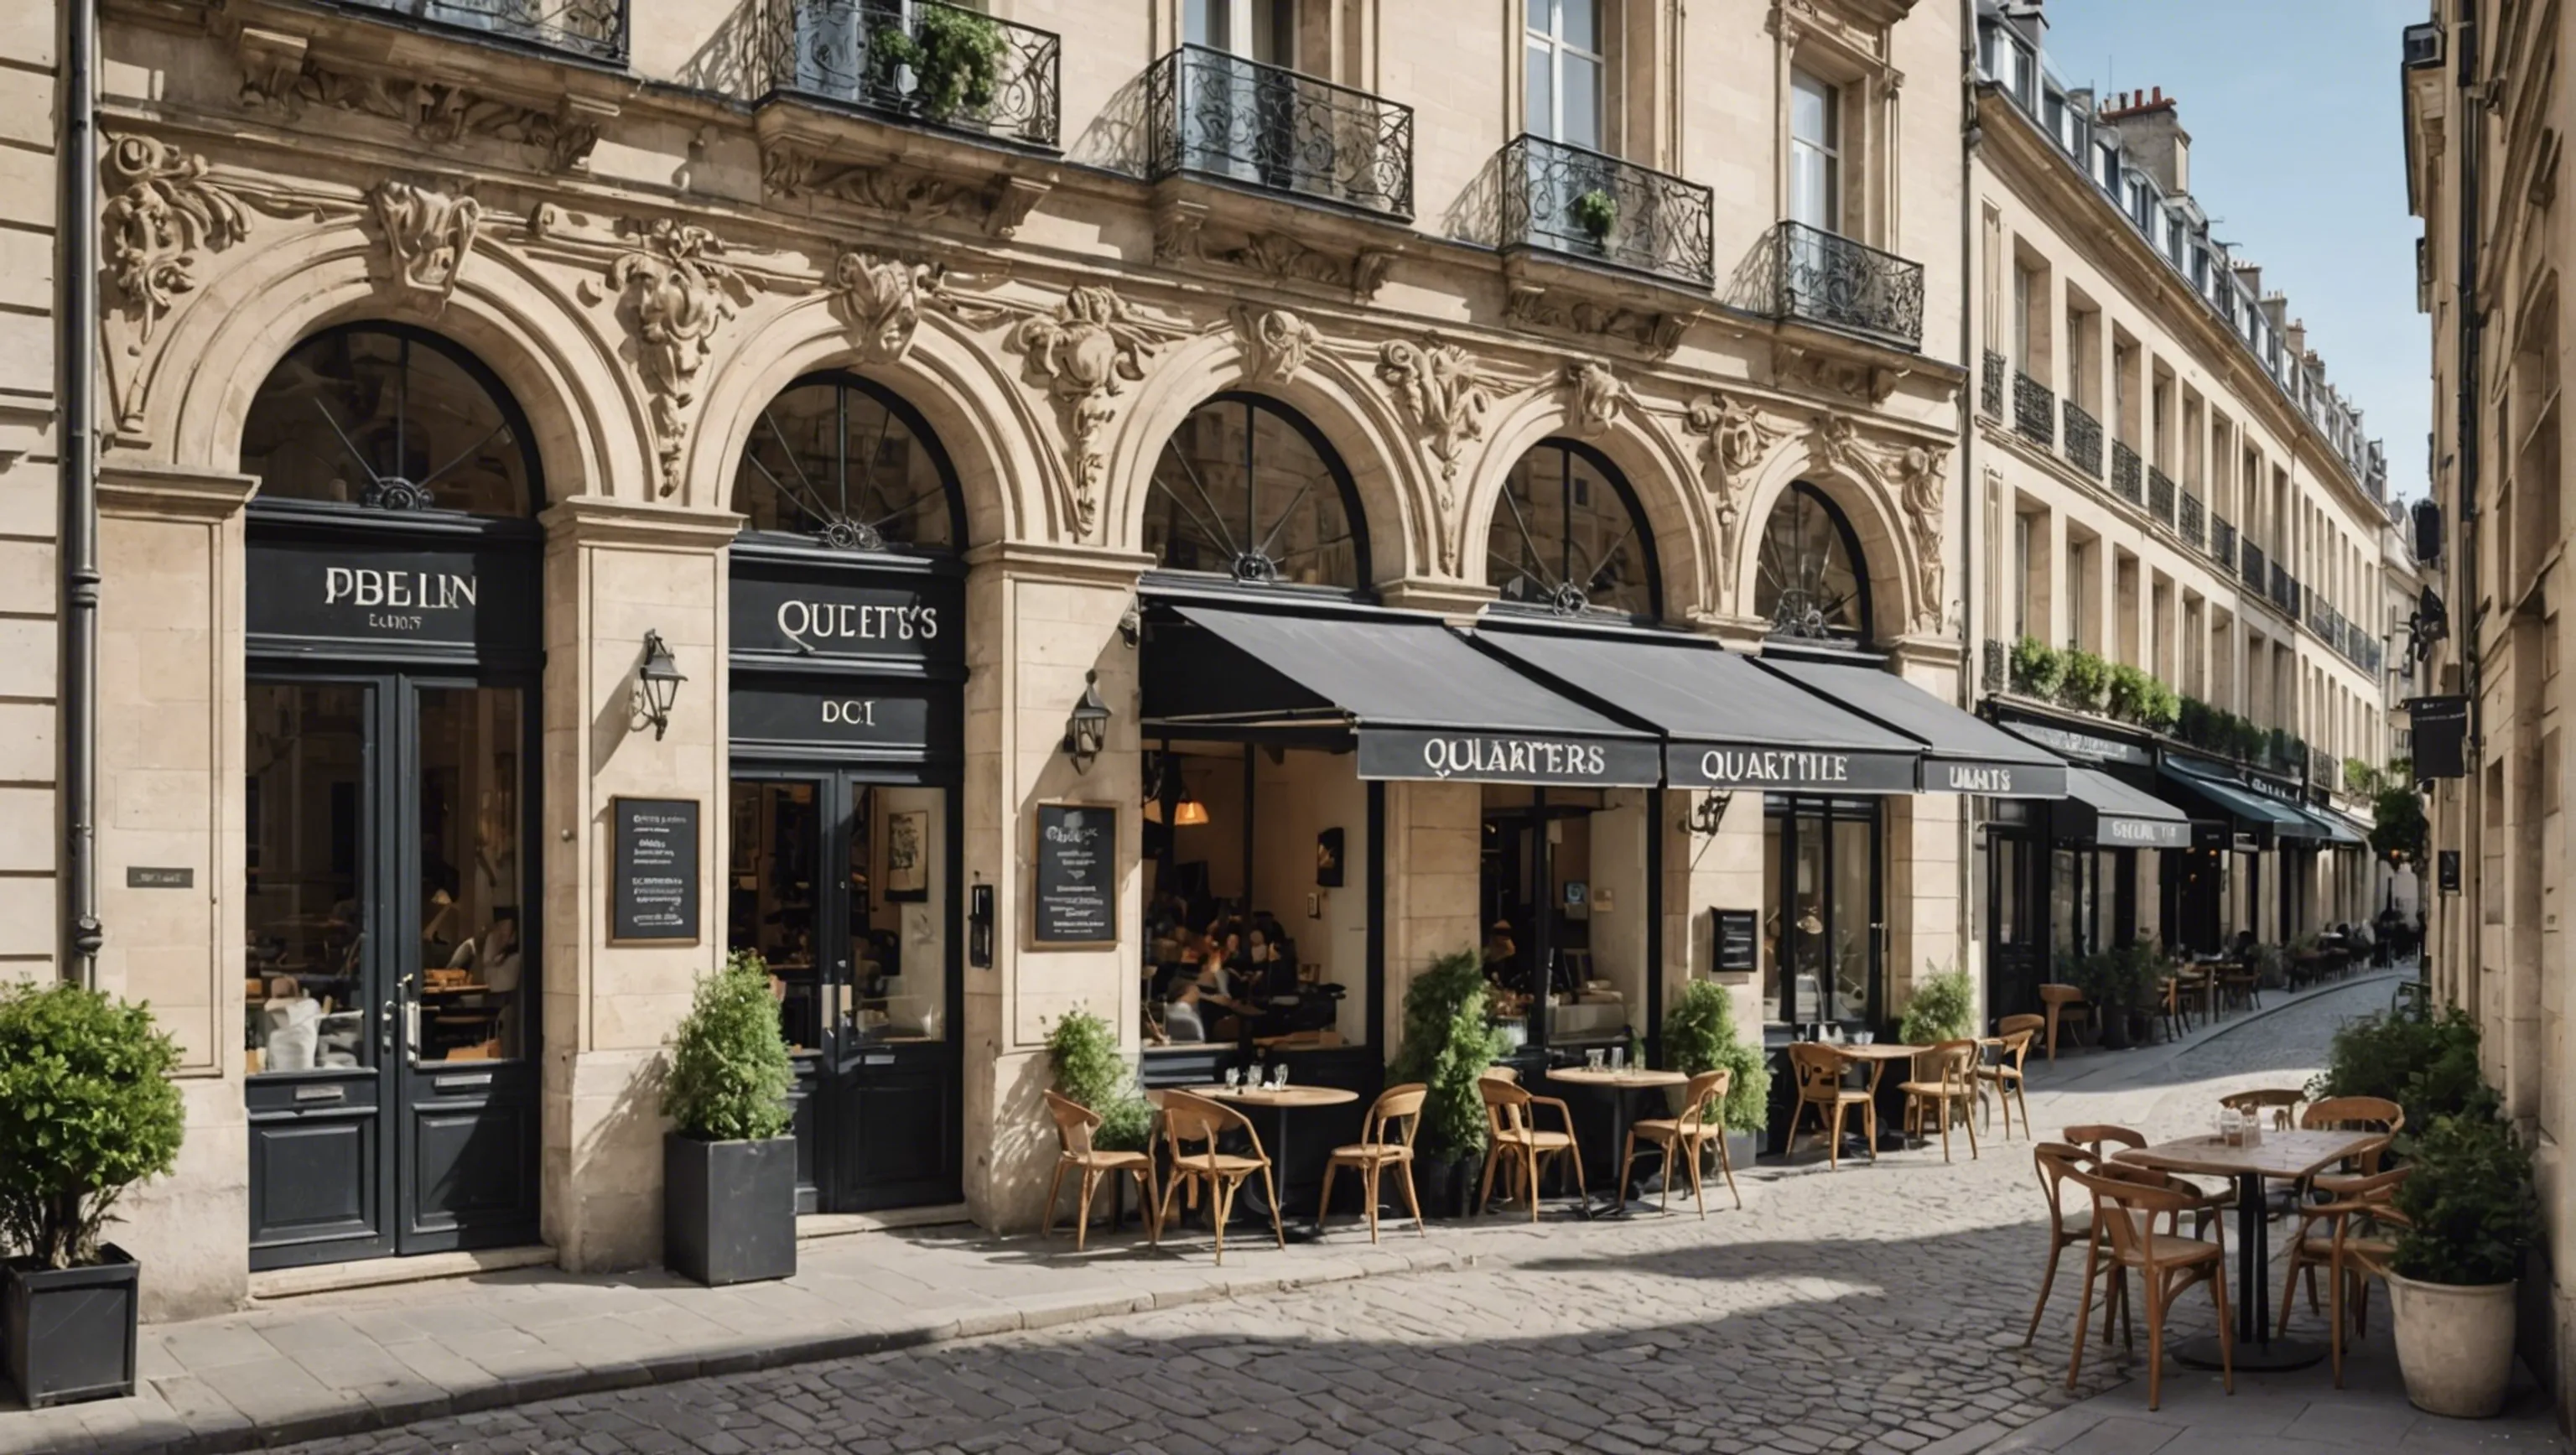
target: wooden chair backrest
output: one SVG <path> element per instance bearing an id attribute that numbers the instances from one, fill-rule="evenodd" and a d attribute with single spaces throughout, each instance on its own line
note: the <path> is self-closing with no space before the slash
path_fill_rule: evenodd
<path id="1" fill-rule="evenodd" d="M 2034 1164 L 2045 1197 L 2059 1228 L 2064 1229 L 2065 1211 L 2061 1194 L 2061 1185 L 2068 1173 L 2089 1168 L 2098 1159 L 2083 1147 L 2064 1142 L 2041 1142 L 2033 1147 Z"/>
<path id="2" fill-rule="evenodd" d="M 1916 1058 L 1918 1069 L 1927 1069 L 1933 1074 L 1927 1079 L 1936 1080 L 1955 1093 L 1964 1095 L 1973 1076 L 1979 1049 L 1977 1042 L 1969 1038 L 1938 1042 Z"/>
<path id="3" fill-rule="evenodd" d="M 1093 1150 L 1093 1133 L 1102 1121 L 1100 1115 L 1050 1088 L 1044 1093 L 1059 1139 L 1061 1151 L 1073 1155 L 1085 1155 Z"/>
<path id="4" fill-rule="evenodd" d="M 1684 1130 L 1695 1132 L 1712 1129 L 1723 1131 L 1723 1104 L 1731 1089 L 1731 1071 L 1721 1068 L 1697 1074 L 1691 1078 L 1684 1091 L 1684 1108 L 1678 1122 Z"/>
<path id="5" fill-rule="evenodd" d="M 2351 1130 L 2393 1133 L 2403 1130 L 2405 1122 L 2403 1107 L 2390 1099 L 2367 1096 L 2326 1097 L 2307 1105 L 2301 1114 L 2301 1128 L 2312 1130 Z"/>
<path id="6" fill-rule="evenodd" d="M 2107 1159 L 2106 1147 L 2141 1148 L 2147 1145 L 2146 1137 L 2132 1129 L 2112 1124 L 2082 1124 L 2065 1127 L 2062 1134 L 2065 1141 L 2082 1146 L 2097 1162 Z"/>
<path id="7" fill-rule="evenodd" d="M 2069 1004 L 2085 1002 L 2081 987 L 2062 983 L 2045 983 L 2038 987 L 2038 993 L 2043 1003 L 2054 1002 Z"/>
<path id="8" fill-rule="evenodd" d="M 1799 1099 L 1831 1101 L 1838 1096 L 1848 1059 L 1829 1046 L 1811 1042 L 1795 1042 L 1788 1047 L 1789 1057 L 1796 1076 Z"/>
<path id="9" fill-rule="evenodd" d="M 2267 1088 L 2234 1093 L 2220 1098 L 2220 1106 L 2249 1115 L 2258 1115 L 2267 1110 L 2272 1113 L 2276 1128 L 2286 1129 L 2290 1125 L 2293 1112 L 2305 1099 L 2304 1091 L 2292 1088 Z"/>
<path id="10" fill-rule="evenodd" d="M 2030 1047 L 2041 1028 L 2037 1026 L 2011 1026 L 2010 1022 L 2017 1020 L 2036 1020 L 2036 1017 L 2008 1017 L 2000 1036 L 2002 1058 L 2017 1072 L 2024 1067 Z"/>
<path id="11" fill-rule="evenodd" d="M 1513 1084 L 1518 1084 L 1519 1074 L 1517 1067 L 1503 1065 L 1492 1065 L 1480 1073 L 1480 1080 L 1493 1080 Z"/>
<path id="12" fill-rule="evenodd" d="M 1257 1132 L 1249 1119 L 1235 1109 L 1186 1092 L 1169 1091 L 1164 1099 L 1164 1122 L 1170 1150 L 1176 1166 L 1184 1159 L 1183 1144 L 1204 1144 L 1203 1158 L 1213 1157 L 1219 1136 L 1238 1130 L 1250 1138 L 1253 1158 L 1266 1160 Z"/>
<path id="13" fill-rule="evenodd" d="M 1407 1083 L 1388 1088 L 1374 1101 L 1367 1114 L 1362 1137 L 1362 1143 L 1378 1145 L 1392 1144 L 1396 1140 L 1386 1135 L 1387 1123 L 1402 1121 L 1401 1145 L 1411 1149 L 1419 1128 L 1420 1113 L 1427 1098 L 1427 1084 Z"/>
<path id="14" fill-rule="evenodd" d="M 2068 1170 L 2066 1178 L 2094 1195 L 2095 1224 L 2107 1229 L 2115 1254 L 2124 1262 L 2149 1263 L 2153 1244 L 2145 1235 L 2145 1226 L 2157 1217 L 2192 1210 L 2197 1200 L 2195 1194 L 2167 1184 L 2164 1175 L 2150 1169 L 2103 1161 L 2086 1170 Z"/>
<path id="15" fill-rule="evenodd" d="M 1528 1131 L 1533 1124 L 1529 1110 L 1533 1095 L 1514 1080 L 1489 1073 L 1479 1079 L 1479 1091 L 1488 1115 L 1489 1133 L 1497 1136 Z"/>
<path id="16" fill-rule="evenodd" d="M 2040 1033 L 2045 1027 L 2045 1017 L 2037 1014 L 2017 1014 L 2001 1018 L 1997 1025 L 1997 1032 L 2000 1037 L 2008 1038 L 2018 1032 Z"/>

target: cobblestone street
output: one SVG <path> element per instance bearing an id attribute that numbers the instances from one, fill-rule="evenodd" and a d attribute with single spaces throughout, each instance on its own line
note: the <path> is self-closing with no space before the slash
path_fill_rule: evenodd
<path id="1" fill-rule="evenodd" d="M 295 1455 L 407 1455 L 411 1452 L 663 1452 L 824 1451 L 1161 1451 L 1184 1455 L 1296 1451 L 1895 1451 L 1980 1449 L 2074 1401 L 2062 1387 L 2074 1292 L 2066 1281 L 2034 1347 L 2019 1347 L 2040 1260 L 2039 1202 L 2024 1141 L 1943 1166 L 1937 1151 L 1890 1154 L 1880 1165 L 1755 1171 L 1745 1209 L 1615 1228 L 1554 1223 L 1482 1242 L 1475 1268 L 1386 1277 L 868 1357 L 572 1398 L 294 1447 Z M 2077 1121 L 2119 1121 L 2168 1135 L 2199 1127 L 2222 1091 L 2304 1080 L 2340 1019 L 2386 1006 L 2388 980 L 2345 985 L 2184 1050 L 2072 1056 L 2040 1075 L 2032 1110 L 2044 1131 Z M 2119 1356 L 2087 1362 L 2083 1395 L 2117 1387 L 2136 1370 Z M 2172 1369 L 2167 1401 L 2186 1402 L 2217 1378 Z M 2207 1329 L 2207 1307 L 2185 1302 L 2175 1338 Z M 2321 1368 L 2296 1377 L 2306 1397 L 2332 1396 Z"/>

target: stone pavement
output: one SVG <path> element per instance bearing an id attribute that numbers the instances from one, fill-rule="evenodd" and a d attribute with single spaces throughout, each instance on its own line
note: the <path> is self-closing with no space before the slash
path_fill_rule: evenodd
<path id="1" fill-rule="evenodd" d="M 2063 1388 L 2072 1292 L 2065 1287 L 2034 1348 L 2020 1348 L 2042 1239 L 2025 1142 L 1944 1166 L 1937 1151 L 1890 1154 L 1879 1166 L 1765 1168 L 1745 1174 L 1746 1209 L 1623 1224 L 1495 1221 L 1368 1244 L 1356 1233 L 1282 1253 L 1245 1246 L 1215 1271 L 1200 1235 L 1148 1253 L 1131 1234 L 1074 1258 L 1067 1243 L 948 1234 L 868 1234 L 807 1245 L 799 1278 L 784 1284 L 704 1291 L 654 1275 L 578 1279 L 548 1270 L 291 1300 L 238 1316 L 146 1330 L 152 1397 L 37 1415 L 0 1413 L 0 1450 L 234 1449 L 326 1434 L 297 1455 L 408 1455 L 412 1452 L 1034 1451 L 1527 1450 L 1975 1451 L 2018 1440 L 2031 1450 L 2208 1449 L 2387 1400 L 2395 1375 L 2385 1363 L 2338 1396 L 2321 1369 L 2215 1403 L 2216 1377 L 2168 1372 L 2166 1411 L 2148 1420 L 2130 1358 L 2089 1358 L 2076 1396 Z M 2341 985 L 2170 1047 L 2069 1057 L 2034 1077 L 2038 1125 L 2117 1119 L 2165 1135 L 2201 1127 L 2222 1091 L 2304 1079 L 2339 1019 L 2387 1004 L 2386 978 Z M 2557 1449 L 2544 1414 L 2501 1427 L 2414 1420 L 2401 1403 L 2364 1432 L 2395 1435 L 2388 1448 L 2440 1449 L 2443 1434 L 2517 1435 L 2516 1449 Z"/>

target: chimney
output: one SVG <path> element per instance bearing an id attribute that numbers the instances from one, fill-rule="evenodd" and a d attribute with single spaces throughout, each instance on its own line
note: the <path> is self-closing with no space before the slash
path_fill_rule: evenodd
<path id="1" fill-rule="evenodd" d="M 2313 364 L 2313 359 L 2306 348 L 2306 334 L 2303 320 L 2292 320 L 2282 330 L 2284 345 L 2292 356 Z"/>
<path id="2" fill-rule="evenodd" d="M 2148 92 L 2118 93 L 2112 108 L 2103 112 L 2102 121 L 2118 126 L 2124 152 L 2170 196 L 2189 193 L 2189 136 L 2178 123 L 2177 98 L 2167 98 L 2159 85 Z"/>
<path id="3" fill-rule="evenodd" d="M 2231 262 L 2231 268 L 2238 282 L 2259 301 L 2265 297 L 2262 287 L 2262 270 L 2259 265 L 2243 261 Z"/>

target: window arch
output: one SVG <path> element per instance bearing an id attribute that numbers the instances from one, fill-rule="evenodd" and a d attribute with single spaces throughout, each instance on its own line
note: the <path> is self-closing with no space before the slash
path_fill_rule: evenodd
<path id="1" fill-rule="evenodd" d="M 1570 441 L 1549 439 L 1528 450 L 1511 469 L 1488 529 L 1487 574 L 1503 601 L 1544 607 L 1566 616 L 1595 610 L 1646 620 L 1659 616 L 1661 592 L 1651 532 L 1624 477 L 1593 449 Z"/>
<path id="2" fill-rule="evenodd" d="M 469 352 L 439 335 L 397 323 L 356 323 L 328 329 L 296 345 L 262 383 L 244 420 L 240 468 L 259 477 L 264 497 L 345 504 L 386 511 L 440 510 L 490 516 L 526 517 L 545 505 L 538 454 L 522 411 L 495 374 Z"/>
<path id="3" fill-rule="evenodd" d="M 1364 522 L 1348 470 L 1312 423 L 1275 401 L 1249 393 L 1229 392 L 1214 396 L 1190 412 L 1166 443 L 1149 481 L 1143 544 L 1165 570 L 1219 573 L 1248 584 L 1290 584 L 1359 589 L 1370 579 Z"/>
<path id="4" fill-rule="evenodd" d="M 956 551 L 965 539 L 963 512 L 952 462 L 919 412 L 891 391 L 853 374 L 821 373 L 798 378 L 770 402 L 755 422 L 736 476 L 732 505 L 753 531 L 807 536 L 830 548 L 849 551 Z"/>
<path id="5" fill-rule="evenodd" d="M 1775 502 L 1760 539 L 1753 609 L 1780 636 L 1864 642 L 1874 637 L 1868 579 L 1855 533 L 1841 510 L 1820 489 L 1798 480 Z"/>

